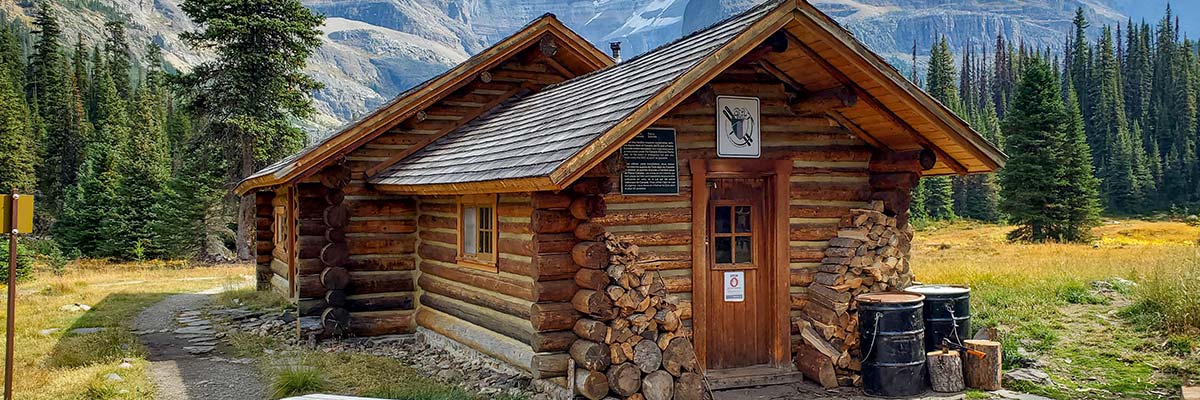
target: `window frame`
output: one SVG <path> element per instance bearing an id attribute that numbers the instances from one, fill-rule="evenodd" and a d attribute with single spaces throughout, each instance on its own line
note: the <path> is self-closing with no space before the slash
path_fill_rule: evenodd
<path id="1" fill-rule="evenodd" d="M 498 272 L 498 263 L 499 253 L 498 249 L 499 235 L 499 224 L 498 195 L 473 195 L 459 196 L 457 204 L 456 240 L 457 238 L 456 261 L 460 266 L 490 272 Z M 488 208 L 492 210 L 490 219 L 491 225 L 491 251 L 482 254 L 490 254 L 490 260 L 478 257 L 480 253 L 468 254 L 464 252 L 465 245 L 464 240 L 466 234 L 464 212 L 468 208 Z M 477 220 L 475 230 L 469 234 L 478 235 L 480 225 Z M 476 211 L 476 217 L 480 213 Z"/>
<path id="2" fill-rule="evenodd" d="M 287 207 L 280 205 L 273 207 L 273 244 L 277 247 L 282 247 L 287 245 L 290 233 L 288 232 L 287 215 Z"/>

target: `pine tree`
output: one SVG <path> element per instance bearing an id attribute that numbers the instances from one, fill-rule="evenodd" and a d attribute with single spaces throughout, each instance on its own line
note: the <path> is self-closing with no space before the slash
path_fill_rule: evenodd
<path id="1" fill-rule="evenodd" d="M 310 94 L 321 85 L 303 72 L 307 59 L 321 43 L 319 27 L 324 19 L 306 8 L 297 0 L 266 0 L 251 2 L 219 0 L 186 0 L 181 7 L 202 30 L 180 34 L 182 40 L 193 46 L 211 48 L 215 53 L 215 59 L 197 66 L 181 80 L 195 115 L 204 118 L 206 140 L 225 144 L 224 153 L 237 160 L 231 175 L 239 179 L 249 176 L 259 168 L 299 149 L 305 143 L 306 135 L 290 123 L 291 119 L 309 117 L 313 112 Z M 244 196 L 239 205 L 237 246 L 239 259 L 249 260 L 254 210 L 253 196 Z"/>
<path id="2" fill-rule="evenodd" d="M 31 128 L 29 110 L 21 93 L 11 76 L 12 70 L 1 70 L 0 75 L 0 188 L 5 190 L 15 188 L 24 193 L 32 193 L 36 185 L 35 168 L 37 154 Z"/>
<path id="3" fill-rule="evenodd" d="M 132 70 L 131 54 L 124 23 L 119 21 L 110 21 L 105 24 L 106 34 L 103 47 L 105 60 L 111 71 L 113 82 L 121 99 L 131 99 L 132 86 L 130 77 Z"/>
<path id="4" fill-rule="evenodd" d="M 120 187 L 122 158 L 129 139 L 129 122 L 123 102 L 118 94 L 110 72 L 101 59 L 93 77 L 96 97 L 95 131 L 86 148 L 84 161 L 79 173 L 78 182 L 67 192 L 66 203 L 54 228 L 55 235 L 66 248 L 76 249 L 83 255 L 91 257 L 121 257 L 126 256 L 122 249 L 130 245 L 121 234 L 123 233 L 119 191 Z"/>
<path id="5" fill-rule="evenodd" d="M 1006 150 L 1011 159 L 998 175 L 1002 190 L 1001 208 L 1018 228 L 1008 235 L 1011 239 L 1030 241 L 1080 241 L 1088 239 L 1090 230 L 1098 222 L 1097 183 L 1091 172 L 1090 154 L 1082 130 L 1082 119 L 1075 101 L 1074 90 L 1069 91 L 1067 105 L 1062 101 L 1061 88 L 1049 63 L 1040 59 L 1029 59 L 1013 102 L 1013 107 L 1004 123 Z"/>
<path id="6" fill-rule="evenodd" d="M 48 2 L 42 1 L 38 3 L 35 22 L 37 41 L 29 66 L 28 96 L 39 115 L 39 119 L 35 120 L 34 135 L 38 145 L 38 188 L 43 198 L 42 214 L 53 214 L 61 207 L 63 190 L 72 182 L 66 181 L 78 167 L 78 147 L 74 147 L 81 133 L 72 125 L 71 102 L 73 77 L 62 48 L 61 39 L 62 31 L 55 11 Z"/>
<path id="7" fill-rule="evenodd" d="M 1092 129 L 1087 135 L 1096 174 L 1102 181 L 1101 187 L 1105 202 L 1109 208 L 1118 211 L 1128 212 L 1139 208 L 1143 200 L 1141 189 L 1145 184 L 1136 181 L 1138 175 L 1134 173 L 1134 143 L 1131 139 L 1125 113 L 1126 111 L 1119 62 L 1114 53 L 1112 33 L 1110 27 L 1105 27 L 1095 50 L 1094 70 L 1088 75 L 1092 77 L 1090 94 L 1092 98 Z"/>
<path id="8" fill-rule="evenodd" d="M 939 42 L 931 51 L 926 80 L 926 91 L 933 97 L 957 113 L 962 111 L 962 105 L 956 81 L 958 80 L 953 58 L 946 38 L 942 37 Z M 950 178 L 946 177 L 923 178 L 924 211 L 930 219 L 951 219 L 956 218 L 953 199 L 953 184 Z"/>

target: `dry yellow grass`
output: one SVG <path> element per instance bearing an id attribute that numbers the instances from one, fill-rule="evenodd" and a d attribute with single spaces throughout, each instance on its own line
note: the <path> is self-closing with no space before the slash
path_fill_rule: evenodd
<path id="1" fill-rule="evenodd" d="M 153 397 L 153 386 L 145 374 L 145 352 L 130 331 L 133 319 L 139 311 L 169 294 L 191 292 L 243 282 L 254 272 L 250 266 L 228 266 L 205 268 L 181 268 L 180 264 L 151 263 L 110 265 L 97 262 L 74 263 L 62 276 L 40 271 L 34 280 L 18 284 L 15 357 L 15 399 L 145 399 Z M 86 335 L 71 335 L 67 331 L 81 327 L 105 327 L 107 331 Z M 93 307 L 89 312 L 62 311 L 59 307 L 73 303 L 86 304 Z M 104 379 L 108 373 L 117 373 L 124 379 L 120 383 Z M 130 359 L 133 369 L 117 368 L 123 359 Z M 57 330 L 43 334 L 48 328 Z"/>
<path id="2" fill-rule="evenodd" d="M 1200 358 L 1195 354 L 1194 336 L 1188 336 L 1182 349 L 1163 344 L 1170 334 L 1195 334 L 1194 328 L 1200 326 L 1200 299 L 1194 277 L 1200 275 L 1200 228 L 1172 222 L 1110 221 L 1093 232 L 1099 237 L 1091 244 L 1022 244 L 1006 242 L 1005 237 L 1012 227 L 967 223 L 944 225 L 918 232 L 914 244 L 912 265 L 919 282 L 967 284 L 972 286 L 973 326 L 995 326 L 1002 334 L 1007 366 L 1018 367 L 1039 359 L 1063 387 L 1025 388 L 1054 398 L 1158 398 L 1157 392 L 1178 386 L 1186 375 L 1200 372 Z M 1102 280 L 1123 293 L 1119 296 L 1107 296 L 1096 292 L 1091 284 Z M 1135 287 L 1121 288 L 1120 278 L 1138 283 Z"/>

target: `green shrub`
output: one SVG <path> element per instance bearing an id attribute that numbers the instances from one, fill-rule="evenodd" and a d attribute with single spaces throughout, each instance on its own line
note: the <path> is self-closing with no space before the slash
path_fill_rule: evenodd
<path id="1" fill-rule="evenodd" d="M 281 398 L 309 394 L 322 391 L 326 385 L 326 381 L 319 370 L 315 368 L 304 366 L 288 366 L 281 369 L 275 376 L 272 383 L 272 398 Z"/>
<path id="2" fill-rule="evenodd" d="M 34 269 L 35 259 L 35 254 L 29 246 L 23 243 L 18 243 L 17 250 L 17 277 L 22 280 L 31 277 Z M 0 280 L 7 279 L 9 263 L 9 245 L 5 237 L 4 243 L 0 244 Z"/>

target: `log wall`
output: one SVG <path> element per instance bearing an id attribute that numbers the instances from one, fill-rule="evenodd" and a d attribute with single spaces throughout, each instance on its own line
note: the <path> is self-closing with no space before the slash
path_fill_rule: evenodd
<path id="1" fill-rule="evenodd" d="M 715 139 L 716 95 L 759 97 L 762 126 L 762 159 L 791 159 L 793 163 L 789 217 L 790 233 L 789 241 L 790 289 L 793 304 L 792 319 L 799 319 L 807 294 L 807 288 L 822 259 L 829 240 L 837 234 L 839 221 L 848 216 L 851 209 L 865 207 L 872 194 L 869 168 L 872 157 L 872 147 L 829 118 L 795 117 L 787 104 L 790 96 L 783 83 L 745 67 L 734 67 L 717 78 L 704 90 L 685 101 L 652 126 L 676 129 L 679 164 L 680 194 L 675 196 L 626 196 L 618 194 L 607 195 L 608 211 L 607 216 L 594 219 L 621 240 L 638 245 L 647 269 L 660 270 L 668 288 L 670 298 L 678 300 L 685 325 L 691 326 L 692 283 L 691 224 L 691 183 L 690 159 L 716 159 Z M 619 174 L 598 168 L 592 175 L 603 174 L 619 182 Z M 793 332 L 792 342 L 799 340 L 799 332 Z"/>
<path id="2" fill-rule="evenodd" d="M 535 377 L 543 378 L 566 375 L 565 352 L 576 336 L 568 330 L 576 317 L 568 302 L 575 290 L 569 254 L 565 259 L 551 253 L 567 246 L 547 237 L 535 238 L 533 217 L 541 211 L 534 208 L 535 196 L 528 193 L 499 194 L 496 211 L 499 222 L 499 240 L 496 244 L 497 260 L 495 272 L 460 265 L 457 261 L 457 198 L 452 196 L 428 196 L 419 198 L 417 222 L 420 240 L 417 245 L 419 271 L 420 305 L 427 321 L 445 321 L 438 325 L 420 325 L 471 347 L 525 369 Z M 492 354 L 491 343 L 501 343 L 508 349 L 503 355 Z"/>
<path id="3" fill-rule="evenodd" d="M 291 235 L 295 235 L 295 232 L 289 232 L 285 235 L 277 235 L 275 229 L 286 229 L 295 226 L 295 222 L 290 219 L 294 212 L 290 201 L 293 191 L 286 188 L 281 188 L 270 198 L 269 219 L 266 223 L 265 233 L 269 232 L 270 236 L 266 241 L 270 243 L 268 254 L 270 254 L 270 260 L 267 265 L 269 272 L 269 288 L 274 291 L 288 298 L 293 298 L 291 277 L 292 249 Z M 278 220 L 281 215 L 284 220 Z"/>

